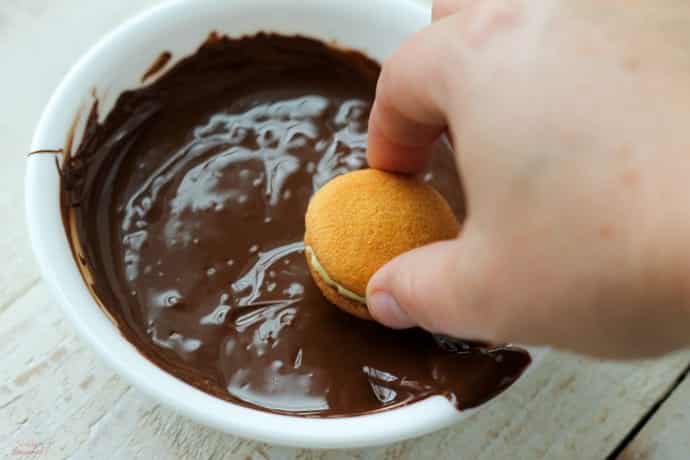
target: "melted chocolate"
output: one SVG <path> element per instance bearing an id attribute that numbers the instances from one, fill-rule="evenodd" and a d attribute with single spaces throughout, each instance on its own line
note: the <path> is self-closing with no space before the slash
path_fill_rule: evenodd
<path id="1" fill-rule="evenodd" d="M 332 177 L 365 166 L 367 118 L 380 66 L 359 53 L 339 50 L 310 39 L 263 34 L 238 40 L 214 36 L 195 53 L 177 64 L 149 86 L 123 93 L 103 123 L 99 123 L 95 107 L 77 154 L 64 165 L 63 204 L 73 245 L 94 293 L 129 340 L 154 363 L 180 379 L 219 397 L 262 410 L 310 416 L 340 416 L 379 411 L 441 393 L 460 408 L 474 407 L 501 392 L 519 377 L 531 359 L 525 351 L 513 348 L 486 350 L 473 344 L 433 336 L 421 330 L 395 331 L 347 315 L 327 302 L 311 280 L 303 254 L 304 213 L 310 196 Z M 459 217 L 463 217 L 463 199 L 451 152 L 441 147 L 426 178 L 447 198 Z"/>
<path id="2" fill-rule="evenodd" d="M 172 54 L 168 51 L 163 51 L 159 56 L 151 65 L 144 74 L 141 79 L 141 82 L 144 83 L 152 77 L 159 73 L 168 63 L 172 58 Z"/>

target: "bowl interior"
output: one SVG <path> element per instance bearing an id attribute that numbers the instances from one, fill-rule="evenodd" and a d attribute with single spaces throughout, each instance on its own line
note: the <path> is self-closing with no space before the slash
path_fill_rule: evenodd
<path id="1" fill-rule="evenodd" d="M 72 124 L 77 120 L 73 146 L 79 144 L 83 124 L 94 96 L 99 100 L 101 117 L 108 112 L 121 92 L 141 85 L 141 77 L 163 51 L 171 51 L 173 58 L 166 68 L 195 51 L 212 31 L 237 36 L 265 31 L 309 36 L 359 50 L 380 61 L 390 54 L 405 38 L 428 23 L 430 11 L 409 0 L 369 0 L 365 2 L 346 0 L 235 0 L 231 2 L 208 0 L 176 0 L 145 12 L 107 35 L 76 64 L 55 92 L 41 118 L 31 146 L 31 151 L 66 148 Z M 141 390 L 195 420 L 226 432 L 277 444 L 304 447 L 357 447 L 388 443 L 430 432 L 467 417 L 473 411 L 457 412 L 443 397 L 435 397 L 390 411 L 347 418 L 315 419 L 271 414 L 243 407 L 215 398 L 178 380 L 151 363 L 123 338 L 89 293 L 73 259 L 64 230 L 59 205 L 59 176 L 54 155 L 34 155 L 29 158 L 26 184 L 28 221 L 32 243 L 44 277 L 79 333 L 111 366 Z M 543 354 L 542 350 L 531 350 L 534 359 L 533 368 Z"/>

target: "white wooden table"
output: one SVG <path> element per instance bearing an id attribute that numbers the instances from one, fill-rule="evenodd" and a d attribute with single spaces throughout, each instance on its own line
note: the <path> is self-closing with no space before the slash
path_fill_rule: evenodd
<path id="1" fill-rule="evenodd" d="M 350 459 L 456 459 L 553 458 L 690 459 L 690 379 L 681 380 L 690 362 L 690 351 L 653 361 L 630 363 L 604 363 L 552 352 L 541 367 L 497 402 L 459 426 L 418 439 L 380 448 L 346 451 L 314 451 L 282 448 L 236 438 L 203 427 L 177 415 L 131 387 L 109 369 L 77 338 L 40 278 L 28 244 L 23 213 L 23 183 L 24 163 L 34 125 L 52 90 L 73 62 L 103 33 L 156 0 L 0 0 L 0 222 L 0 438 L 0 458 L 5 459 Z"/>

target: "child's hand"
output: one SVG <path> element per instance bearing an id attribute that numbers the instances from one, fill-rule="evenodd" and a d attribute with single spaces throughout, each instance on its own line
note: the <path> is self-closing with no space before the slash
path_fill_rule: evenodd
<path id="1" fill-rule="evenodd" d="M 368 286 L 369 309 L 380 322 L 393 327 L 419 326 L 463 338 L 530 344 L 546 344 L 598 355 L 628 357 L 657 354 L 690 344 L 690 52 L 690 6 L 681 1 L 549 1 L 447 0 L 434 3 L 434 24 L 414 36 L 384 65 L 369 126 L 369 163 L 376 168 L 417 173 L 427 162 L 431 143 L 446 129 L 454 146 L 468 202 L 468 216 L 458 240 L 435 244 L 404 254 L 378 271 Z"/>

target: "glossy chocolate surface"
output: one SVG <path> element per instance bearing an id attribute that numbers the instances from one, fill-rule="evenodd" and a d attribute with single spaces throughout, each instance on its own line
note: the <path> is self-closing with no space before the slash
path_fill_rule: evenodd
<path id="1" fill-rule="evenodd" d="M 459 409 L 473 407 L 491 398 L 513 383 L 531 361 L 526 351 L 510 348 L 486 351 L 472 344 L 435 337 L 421 330 L 395 331 L 348 316 L 327 302 L 309 276 L 303 252 L 304 214 L 311 194 L 334 176 L 365 166 L 367 118 L 380 66 L 359 53 L 339 50 L 310 39 L 262 34 L 237 40 L 213 36 L 195 54 L 180 61 L 147 87 L 123 93 L 114 108 L 100 124 L 95 106 L 84 138 L 72 159 L 63 165 L 63 205 L 74 248 L 91 288 L 127 338 L 149 359 L 176 377 L 219 397 L 263 410 L 309 416 L 342 416 L 378 411 L 438 394 L 448 397 Z M 426 178 L 440 191 L 462 219 L 464 201 L 450 151 L 441 147 Z"/>

